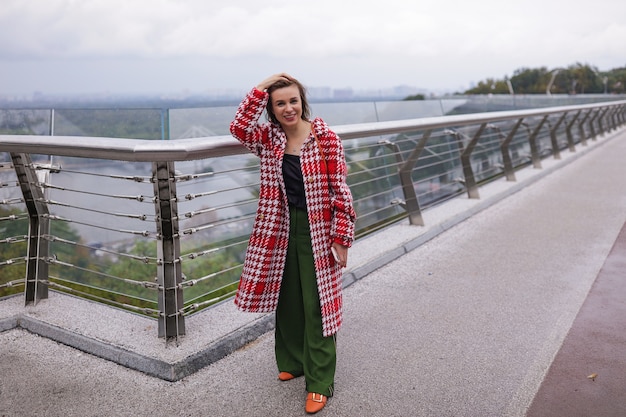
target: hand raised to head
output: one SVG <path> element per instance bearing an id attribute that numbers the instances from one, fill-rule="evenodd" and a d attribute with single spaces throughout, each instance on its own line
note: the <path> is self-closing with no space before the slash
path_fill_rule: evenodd
<path id="1" fill-rule="evenodd" d="M 290 82 L 295 80 L 293 77 L 285 73 L 279 73 L 270 76 L 257 85 L 257 89 L 261 91 L 263 91 L 267 89 L 272 85 L 277 82 L 282 80 Z"/>

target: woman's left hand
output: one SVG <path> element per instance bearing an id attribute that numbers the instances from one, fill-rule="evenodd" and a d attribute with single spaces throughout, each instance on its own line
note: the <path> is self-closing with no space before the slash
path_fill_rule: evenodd
<path id="1" fill-rule="evenodd" d="M 331 247 L 335 249 L 335 250 L 339 259 L 338 263 L 341 267 L 345 268 L 347 266 L 348 254 L 348 247 L 334 242 Z"/>

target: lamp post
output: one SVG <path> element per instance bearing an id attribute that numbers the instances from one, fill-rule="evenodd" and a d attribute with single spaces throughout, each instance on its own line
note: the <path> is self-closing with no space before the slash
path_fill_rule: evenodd
<path id="1" fill-rule="evenodd" d="M 555 69 L 551 71 L 552 75 L 550 80 L 547 86 L 546 90 L 546 94 L 547 96 L 551 96 L 551 89 L 555 80 L 556 77 L 561 70 L 560 67 L 559 69 Z"/>
<path id="2" fill-rule="evenodd" d="M 508 85 L 509 93 L 512 95 L 516 94 L 514 92 L 513 86 L 510 80 L 510 79 L 507 78 L 506 81 L 507 87 Z"/>

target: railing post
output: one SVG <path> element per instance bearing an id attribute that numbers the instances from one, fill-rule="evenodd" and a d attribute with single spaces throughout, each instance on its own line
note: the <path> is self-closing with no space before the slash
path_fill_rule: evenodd
<path id="1" fill-rule="evenodd" d="M 596 133 L 596 131 L 594 127 L 594 123 L 597 118 L 600 114 L 601 111 L 602 110 L 598 109 L 593 116 L 589 122 L 589 126 L 591 133 L 591 139 L 593 140 L 597 140 Z"/>
<path id="2" fill-rule="evenodd" d="M 182 311 L 184 302 L 182 289 L 179 285 L 183 282 L 180 261 L 180 245 L 175 167 L 173 162 L 153 162 L 154 193 L 156 197 L 155 204 L 155 209 L 157 221 L 157 256 L 159 260 L 157 267 L 157 281 L 159 286 L 158 305 L 159 310 L 158 329 L 158 336 L 168 338 L 178 337 L 185 334 L 185 325 Z"/>
<path id="3" fill-rule="evenodd" d="M 561 159 L 559 145 L 556 134 L 556 131 L 562 122 L 567 113 L 565 113 L 557 122 L 553 127 L 548 119 L 547 122 L 549 131 L 552 149 L 552 154 L 555 160 Z"/>
<path id="4" fill-rule="evenodd" d="M 531 158 L 533 165 L 533 167 L 538 169 L 542 168 L 541 160 L 539 151 L 536 143 L 536 139 L 541 129 L 548 119 L 549 115 L 545 115 L 536 127 L 534 131 L 529 135 L 529 143 L 531 151 Z"/>
<path id="5" fill-rule="evenodd" d="M 424 222 L 412 178 L 412 172 L 433 130 L 427 130 L 407 159 L 404 161 L 401 156 L 400 150 L 398 145 L 390 142 L 382 142 L 391 147 L 396 152 L 396 159 L 399 166 L 398 170 L 404 197 L 403 208 L 407 211 L 410 224 L 415 225 L 424 226 Z"/>
<path id="6" fill-rule="evenodd" d="M 522 123 L 524 118 L 520 118 L 516 123 L 503 141 L 500 146 L 503 160 L 504 171 L 507 181 L 516 181 L 515 171 L 513 165 L 510 154 L 509 149 L 510 144 Z"/>
<path id="7" fill-rule="evenodd" d="M 51 109 L 50 112 L 49 131 L 49 136 L 54 136 L 55 130 L 55 109 Z"/>
<path id="8" fill-rule="evenodd" d="M 48 208 L 44 202 L 44 195 L 42 189 L 37 185 L 39 182 L 29 154 L 11 153 L 12 161 L 28 213 L 29 223 L 25 292 L 25 305 L 32 303 L 36 305 L 39 300 L 48 298 L 48 265 L 46 261 L 49 254 L 49 242 L 45 237 L 49 232 Z"/>
<path id="9" fill-rule="evenodd" d="M 575 147 L 573 135 L 571 130 L 574 124 L 580 115 L 582 111 L 583 110 L 579 110 L 573 118 L 566 125 L 566 133 L 568 142 L 570 145 L 570 147 Z"/>
<path id="10" fill-rule="evenodd" d="M 461 160 L 465 184 L 468 195 L 469 198 L 478 199 L 480 198 L 478 188 L 473 170 L 471 166 L 471 155 L 482 133 L 486 127 L 488 123 L 482 123 L 476 132 L 473 137 L 464 148 L 463 144 L 461 134 L 455 131 L 455 135 L 461 154 Z"/>
<path id="11" fill-rule="evenodd" d="M 421 210 L 412 180 L 412 172 L 427 142 L 431 135 L 432 130 L 427 130 L 422 136 L 422 137 L 414 149 L 405 162 L 400 168 L 399 173 L 405 200 L 406 207 L 409 217 L 410 224 L 424 226 L 424 222 L 422 217 Z"/>
<path id="12" fill-rule="evenodd" d="M 615 129 L 616 129 L 623 124 L 623 114 L 625 107 L 626 106 L 619 106 L 615 108 L 614 119 L 614 123 Z"/>
<path id="13" fill-rule="evenodd" d="M 586 137 L 584 126 L 587 121 L 593 112 L 593 109 L 590 109 L 585 115 L 583 119 L 579 122 L 578 126 L 580 137 L 580 141 L 582 146 L 587 146 L 587 135 Z"/>
<path id="14" fill-rule="evenodd" d="M 610 107 L 608 118 L 607 116 L 609 126 L 608 129 L 609 132 L 613 130 L 616 130 L 617 128 L 616 118 L 619 107 L 612 107 L 611 109 Z"/>
<path id="15" fill-rule="evenodd" d="M 608 107 L 603 110 L 601 110 L 601 113 L 599 117 L 598 124 L 600 132 L 600 134 L 602 134 L 606 133 L 607 129 L 605 129 L 604 122 L 604 118 L 607 113 L 608 113 L 609 109 Z"/>

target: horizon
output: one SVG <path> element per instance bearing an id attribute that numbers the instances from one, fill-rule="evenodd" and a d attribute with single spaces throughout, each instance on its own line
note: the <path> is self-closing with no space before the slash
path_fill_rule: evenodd
<path id="1" fill-rule="evenodd" d="M 90 101 L 131 100 L 137 99 L 152 100 L 190 100 L 227 101 L 240 101 L 250 89 L 236 89 L 205 89 L 201 91 L 193 91 L 186 89 L 179 91 L 129 92 L 111 92 L 107 91 L 97 92 L 67 93 L 47 93 L 43 91 L 34 91 L 30 93 L 18 94 L 0 94 L 0 101 L 4 102 L 19 101 L 31 102 L 38 101 L 77 101 L 86 100 Z M 307 92 L 310 99 L 314 101 L 325 100 L 335 101 L 368 98 L 399 98 L 417 94 L 431 95 L 435 94 L 425 89 L 404 85 L 400 85 L 386 88 L 354 89 L 350 87 L 338 88 L 332 88 L 328 86 L 316 87 L 307 87 Z"/>
<path id="2" fill-rule="evenodd" d="M 20 101 L 29 102 L 35 101 L 58 100 L 62 101 L 86 99 L 92 101 L 118 99 L 126 100 L 137 99 L 187 100 L 195 98 L 212 101 L 228 101 L 243 97 L 251 88 L 218 87 L 212 88 L 193 89 L 183 88 L 178 90 L 166 89 L 147 91 L 128 91 L 106 90 L 51 92 L 40 90 L 35 90 L 28 92 L 4 93 L 0 90 L 0 102 Z M 405 83 L 391 86 L 377 86 L 365 88 L 357 88 L 350 86 L 341 87 L 306 85 L 308 96 L 314 100 L 328 100 L 335 101 L 368 98 L 399 98 L 420 94 L 426 97 L 441 97 L 451 95 L 462 95 L 479 84 L 490 79 L 498 81 L 509 79 L 513 76 L 506 74 L 501 77 L 486 77 L 477 81 L 471 81 L 468 86 L 456 89 L 450 88 L 431 88 L 414 86 Z M 605 70 L 598 69 L 599 74 L 626 68 L 626 64 Z M 515 70 L 533 69 L 548 68 L 547 66 L 534 67 L 522 67 Z M 592 68 L 598 68 L 592 64 L 583 64 Z M 563 68 L 553 68 L 552 71 Z M 571 63 L 568 67 L 575 65 Z"/>

